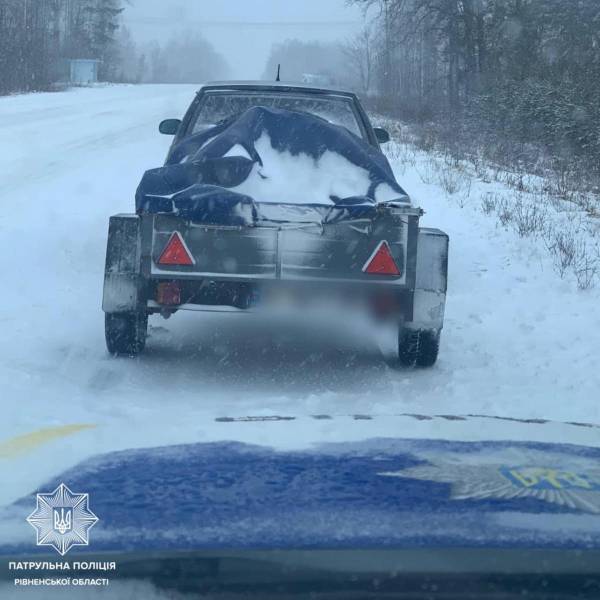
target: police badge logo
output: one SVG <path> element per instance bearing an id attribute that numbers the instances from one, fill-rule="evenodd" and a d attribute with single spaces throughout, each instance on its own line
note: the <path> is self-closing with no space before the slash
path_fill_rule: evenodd
<path id="1" fill-rule="evenodd" d="M 62 557 L 74 546 L 89 546 L 89 531 L 99 520 L 95 514 L 89 509 L 89 494 L 74 494 L 66 485 L 61 484 L 51 493 L 37 493 L 37 507 L 26 519 L 37 532 L 37 546 L 52 546 Z"/>
<path id="2" fill-rule="evenodd" d="M 450 499 L 455 500 L 473 500 L 494 499 L 503 500 L 533 498 L 568 509 L 600 515 L 600 468 L 588 460 L 557 454 L 550 454 L 532 450 L 523 451 L 505 450 L 476 453 L 426 453 L 424 464 L 393 472 L 378 472 L 379 476 L 417 479 L 450 484 Z"/>

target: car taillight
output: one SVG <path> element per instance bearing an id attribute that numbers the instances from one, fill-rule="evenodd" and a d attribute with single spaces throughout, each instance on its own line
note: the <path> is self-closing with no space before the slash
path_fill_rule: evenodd
<path id="1" fill-rule="evenodd" d="M 175 231 L 171 236 L 160 256 L 157 263 L 163 265 L 178 265 L 185 266 L 194 265 L 195 261 L 179 232 Z"/>
<path id="2" fill-rule="evenodd" d="M 369 274 L 398 276 L 400 275 L 400 271 L 391 253 L 388 243 L 385 240 L 380 242 L 363 267 L 362 271 Z"/>

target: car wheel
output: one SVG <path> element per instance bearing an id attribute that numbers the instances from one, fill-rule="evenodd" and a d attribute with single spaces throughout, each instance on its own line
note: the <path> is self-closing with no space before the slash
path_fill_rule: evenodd
<path id="1" fill-rule="evenodd" d="M 123 355 L 134 356 L 142 352 L 145 346 L 147 334 L 148 316 L 144 313 L 137 312 L 135 313 L 105 313 L 105 335 L 108 352 L 114 355 Z"/>

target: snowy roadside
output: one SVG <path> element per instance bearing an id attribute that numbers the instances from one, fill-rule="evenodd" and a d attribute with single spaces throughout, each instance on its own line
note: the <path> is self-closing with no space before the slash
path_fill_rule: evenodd
<path id="1" fill-rule="evenodd" d="M 600 195 L 587 191 L 570 188 L 568 180 L 559 173 L 550 173 L 545 177 L 530 174 L 524 171 L 514 172 L 490 163 L 475 155 L 470 155 L 468 160 L 458 158 L 447 151 L 437 150 L 421 151 L 410 126 L 377 116 L 372 119 L 393 132 L 393 140 L 384 149 L 398 176 L 403 177 L 407 170 L 416 171 L 422 183 L 435 185 L 443 191 L 448 201 L 462 208 L 477 209 L 487 216 L 494 218 L 499 226 L 514 233 L 520 238 L 532 238 L 540 241 L 552 259 L 552 265 L 560 278 L 575 282 L 580 290 L 588 290 L 600 285 Z"/>
<path id="2" fill-rule="evenodd" d="M 600 289 L 600 221 L 591 210 L 544 192 L 552 185 L 538 176 L 522 177 L 516 185 L 508 172 L 491 174 L 492 168 L 453 161 L 441 154 L 421 151 L 415 147 L 401 125 L 387 121 L 383 124 L 396 134 L 385 149 L 397 178 L 418 205 L 427 210 L 421 224 L 442 228 L 449 233 L 451 242 L 448 309 L 444 334 L 447 344 L 444 352 L 452 354 L 458 369 L 456 375 L 478 368 L 489 370 L 488 385 L 495 381 L 497 391 L 503 390 L 504 400 L 488 407 L 493 411 L 519 410 L 512 400 L 526 390 L 531 393 L 522 405 L 543 414 L 560 414 L 566 420 L 585 411 L 589 421 L 600 421 L 600 405 L 596 400 L 600 385 Z M 549 199 L 546 204 L 539 204 L 542 198 Z M 485 403 L 485 392 L 480 399 Z"/>

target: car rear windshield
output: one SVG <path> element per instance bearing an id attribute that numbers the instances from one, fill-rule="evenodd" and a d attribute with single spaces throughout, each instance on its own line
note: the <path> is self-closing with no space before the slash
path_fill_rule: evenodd
<path id="1" fill-rule="evenodd" d="M 215 92 L 206 92 L 202 98 L 191 123 L 189 133 L 196 133 L 213 126 L 220 121 L 254 106 L 263 106 L 310 113 L 320 117 L 334 124 L 343 126 L 359 137 L 365 137 L 364 133 L 356 114 L 351 99 L 340 96 L 316 96 L 309 94 L 273 93 L 263 92 Z"/>

